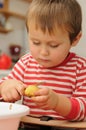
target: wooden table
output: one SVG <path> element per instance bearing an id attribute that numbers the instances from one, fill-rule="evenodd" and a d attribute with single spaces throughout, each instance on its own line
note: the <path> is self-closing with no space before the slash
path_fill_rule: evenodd
<path id="1" fill-rule="evenodd" d="M 49 126 L 57 127 L 64 128 L 86 128 L 86 122 L 71 122 L 64 120 L 53 120 L 45 121 L 41 121 L 40 118 L 36 118 L 27 116 L 25 116 L 21 118 L 21 122 L 32 124 L 40 125 Z"/>

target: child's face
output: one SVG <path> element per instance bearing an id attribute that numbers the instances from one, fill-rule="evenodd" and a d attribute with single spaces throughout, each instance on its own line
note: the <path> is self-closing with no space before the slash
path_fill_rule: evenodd
<path id="1" fill-rule="evenodd" d="M 44 34 L 43 32 L 40 28 L 36 28 L 34 24 L 32 22 L 29 26 L 29 40 L 30 50 L 32 55 L 36 60 L 39 64 L 47 68 L 56 66 L 62 63 L 68 55 L 69 51 L 71 47 L 71 45 L 69 37 L 68 32 L 65 31 L 60 28 L 57 29 L 56 34 L 54 34 L 50 35 L 47 30 Z"/>

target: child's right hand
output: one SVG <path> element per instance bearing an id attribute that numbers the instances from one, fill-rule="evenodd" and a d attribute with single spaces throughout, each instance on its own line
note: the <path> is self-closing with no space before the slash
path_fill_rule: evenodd
<path id="1" fill-rule="evenodd" d="M 20 81 L 13 79 L 7 79 L 9 80 L 5 80 L 0 86 L 0 94 L 3 100 L 7 102 L 14 102 L 21 99 L 21 97 L 23 94 L 26 86 L 24 85 L 26 84 L 24 84 Z"/>

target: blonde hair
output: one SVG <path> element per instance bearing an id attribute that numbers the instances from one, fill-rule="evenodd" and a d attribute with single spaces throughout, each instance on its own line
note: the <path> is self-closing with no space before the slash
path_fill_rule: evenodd
<path id="1" fill-rule="evenodd" d="M 44 33 L 46 30 L 47 29 L 48 30 L 50 34 L 54 33 L 54 31 L 60 27 L 64 28 L 69 33 L 69 37 L 71 41 L 71 43 L 74 39 L 82 29 L 81 30 L 82 26 L 81 28 L 82 20 L 82 15 L 81 8 L 79 4 L 76 0 L 33 0 L 30 6 L 28 11 L 27 16 L 26 22 L 27 28 L 29 31 L 29 27 L 28 26 L 30 22 L 35 22 L 33 23 L 37 26 L 35 27 L 40 27 Z"/>

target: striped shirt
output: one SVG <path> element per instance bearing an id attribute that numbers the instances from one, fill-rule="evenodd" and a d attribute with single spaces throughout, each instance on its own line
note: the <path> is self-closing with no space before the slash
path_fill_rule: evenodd
<path id="1" fill-rule="evenodd" d="M 31 85 L 39 82 L 43 82 L 45 83 L 44 85 L 40 85 L 40 87 L 47 87 L 53 90 L 57 93 L 62 94 L 66 96 L 71 99 L 72 104 L 72 108 L 68 116 L 66 117 L 62 117 L 55 111 L 51 110 L 47 110 L 39 109 L 33 101 L 29 98 L 25 96 L 23 98 L 23 104 L 29 106 L 31 114 L 38 115 L 44 115 L 58 118 L 59 119 L 78 120 L 85 120 L 86 114 L 86 59 L 76 55 L 77 54 L 71 53 L 70 53 L 68 57 L 59 65 L 51 68 L 46 68 L 38 64 L 36 60 L 34 59 L 33 59 L 32 55 L 28 53 L 20 58 L 20 59 L 15 65 L 11 72 L 7 77 L 3 79 L 4 80 L 8 78 L 16 79 L 21 81 L 25 84 L 27 85 Z M 1 80 L 0 82 L 2 82 L 2 80 Z"/>

